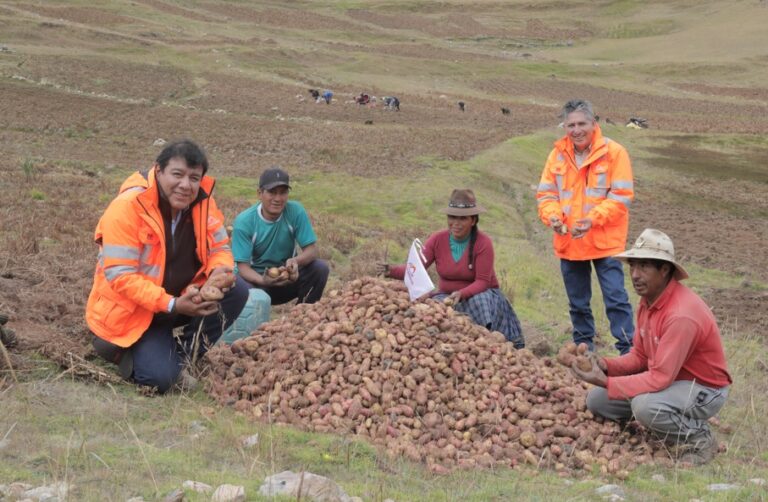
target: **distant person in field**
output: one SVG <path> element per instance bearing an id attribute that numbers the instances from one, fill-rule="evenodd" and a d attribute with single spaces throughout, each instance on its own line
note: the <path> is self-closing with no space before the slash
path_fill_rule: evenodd
<path id="1" fill-rule="evenodd" d="M 361 93 L 360 95 L 355 98 L 355 102 L 360 105 L 365 105 L 369 104 L 370 100 L 370 96 L 369 95 L 365 93 Z"/>
<path id="2" fill-rule="evenodd" d="M 641 298 L 637 314 L 637 332 L 630 352 L 620 357 L 602 359 L 592 355 L 593 367 L 590 372 L 581 371 L 574 363 L 573 370 L 578 377 L 597 386 L 587 395 L 587 406 L 592 413 L 612 420 L 626 422 L 633 418 L 654 434 L 675 448 L 679 461 L 693 465 L 708 463 L 718 451 L 718 445 L 707 421 L 718 413 L 727 398 L 732 379 L 728 372 L 719 329 L 711 310 L 703 300 L 680 282 L 688 277 L 687 271 L 676 261 L 673 243 L 667 235 L 655 229 L 646 229 L 640 235 L 633 248 L 614 257 L 628 264 L 634 289 Z"/>
<path id="3" fill-rule="evenodd" d="M 277 167 L 266 169 L 260 176 L 258 193 L 259 202 L 239 214 L 233 223 L 233 253 L 239 275 L 254 287 L 262 289 L 270 296 L 272 304 L 279 305 L 298 298 L 298 303 L 315 303 L 321 298 L 329 275 L 329 268 L 326 262 L 318 258 L 317 238 L 308 215 L 303 206 L 297 201 L 288 200 L 290 188 L 288 173 Z M 268 269 L 285 266 L 290 273 L 288 277 L 271 277 Z"/>
<path id="4" fill-rule="evenodd" d="M 560 266 L 569 302 L 574 343 L 585 343 L 594 350 L 595 325 L 590 303 L 592 294 L 591 271 L 594 267 L 601 289 L 612 336 L 616 339 L 615 347 L 622 355 L 629 351 L 634 333 L 632 310 L 624 284 L 624 276 L 621 264 L 611 256 L 624 250 L 627 236 L 630 204 L 634 196 L 632 169 L 627 151 L 619 144 L 603 136 L 590 103 L 582 100 L 572 100 L 563 105 L 562 116 L 566 135 L 556 142 L 546 161 L 537 191 L 538 213 L 541 220 L 553 230 L 554 253 L 560 258 Z"/>
<path id="5" fill-rule="evenodd" d="M 320 91 L 316 89 L 309 89 L 308 91 L 312 97 L 316 102 L 319 101 L 320 97 Z"/>
<path id="6" fill-rule="evenodd" d="M 329 90 L 325 90 L 324 92 L 323 90 L 322 97 L 323 99 L 327 105 L 331 103 L 333 96 L 333 92 Z"/>
<path id="7" fill-rule="evenodd" d="M 388 110 L 400 111 L 400 102 L 397 97 L 389 96 L 385 96 L 383 99 L 383 103 Z"/>
<path id="8" fill-rule="evenodd" d="M 222 213 L 218 209 L 212 194 L 214 182 L 207 174 L 208 161 L 204 152 L 194 142 L 183 140 L 170 143 L 163 149 L 150 169 L 135 172 L 121 186 L 119 195 L 111 202 L 99 221 L 95 233 L 95 240 L 99 247 L 99 257 L 86 310 L 86 322 L 94 335 L 93 344 L 98 355 L 119 365 L 122 376 L 142 385 L 154 387 L 161 393 L 171 388 L 179 379 L 183 367 L 203 354 L 238 316 L 248 297 L 248 285 L 238 278 L 220 301 L 203 301 L 198 288 L 210 277 L 220 274 L 232 274 L 234 264 Z M 182 336 L 175 338 L 173 329 L 184 326 Z"/>
<path id="9" fill-rule="evenodd" d="M 441 301 L 450 296 L 456 310 L 468 314 L 474 322 L 492 331 L 499 331 L 517 348 L 523 348 L 525 344 L 520 323 L 509 301 L 500 290 L 494 267 L 494 248 L 490 237 L 478 229 L 479 215 L 486 210 L 477 203 L 473 191 L 469 189 L 455 189 L 451 195 L 448 206 L 441 211 L 447 215 L 447 229 L 432 234 L 425 243 L 423 249 L 426 268 L 435 263 L 439 281 L 438 288 L 424 295 L 420 299 L 433 298 Z M 394 266 L 383 263 L 378 265 L 379 274 L 402 280 L 405 274 L 405 265 Z"/>

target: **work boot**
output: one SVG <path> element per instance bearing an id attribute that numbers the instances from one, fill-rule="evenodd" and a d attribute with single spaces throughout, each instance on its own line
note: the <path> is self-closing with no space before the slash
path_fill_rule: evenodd
<path id="1" fill-rule="evenodd" d="M 719 446 L 714 434 L 710 432 L 703 437 L 697 440 L 682 444 L 677 448 L 678 460 L 679 463 L 692 466 L 698 466 L 706 464 L 710 462 L 718 452 Z"/>
<path id="2" fill-rule="evenodd" d="M 180 372 L 177 380 L 174 386 L 175 389 L 181 392 L 194 392 L 197 388 L 199 384 L 198 379 L 192 375 L 188 368 L 185 365 Z"/>

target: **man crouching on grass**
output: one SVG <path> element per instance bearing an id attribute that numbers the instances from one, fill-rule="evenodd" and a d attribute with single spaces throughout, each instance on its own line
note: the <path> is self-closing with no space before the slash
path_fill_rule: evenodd
<path id="1" fill-rule="evenodd" d="M 706 420 L 717 414 L 726 400 L 732 379 L 728 372 L 720 335 L 714 316 L 701 298 L 679 282 L 689 275 L 675 260 L 673 243 L 667 235 L 655 229 L 645 229 L 637 240 L 633 248 L 614 257 L 628 264 L 634 289 L 641 298 L 637 314 L 637 326 L 632 348 L 628 354 L 613 358 L 599 358 L 593 355 L 592 371 L 581 371 L 574 362 L 572 369 L 579 378 L 596 386 L 587 395 L 587 408 L 594 413 L 611 420 L 625 422 L 633 417 L 653 434 L 675 448 L 679 462 L 690 465 L 701 465 L 711 461 L 719 447 Z"/>
<path id="2" fill-rule="evenodd" d="M 166 145 L 151 168 L 134 173 L 123 184 L 118 195 L 102 215 L 95 232 L 95 240 L 99 247 L 99 259 L 95 269 L 93 286 L 86 309 L 86 320 L 93 335 L 93 347 L 100 356 L 119 365 L 121 376 L 143 386 L 153 387 L 163 394 L 176 383 L 192 386 L 192 380 L 183 368 L 203 355 L 240 313 L 249 294 L 246 283 L 233 275 L 234 263 L 223 218 L 212 196 L 214 180 L 206 175 L 208 162 L 204 152 L 194 142 L 183 140 Z M 183 334 L 177 338 L 173 333 L 174 328 L 183 326 Z M 217 285 L 215 295 L 208 294 L 213 283 Z"/>

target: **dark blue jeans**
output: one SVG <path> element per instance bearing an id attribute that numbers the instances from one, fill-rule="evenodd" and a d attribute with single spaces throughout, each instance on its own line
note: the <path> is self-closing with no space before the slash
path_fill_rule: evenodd
<path id="1" fill-rule="evenodd" d="M 294 299 L 298 299 L 298 303 L 305 303 L 312 304 L 318 301 L 322 296 L 329 274 L 329 268 L 327 262 L 317 259 L 304 266 L 299 268 L 299 277 L 297 281 L 291 284 L 279 287 L 275 287 L 261 288 L 270 296 L 272 305 L 278 305 L 286 303 Z"/>
<path id="2" fill-rule="evenodd" d="M 198 360 L 220 338 L 224 330 L 235 321 L 247 301 L 248 295 L 248 283 L 238 276 L 235 286 L 227 292 L 221 301 L 219 313 L 206 316 L 192 318 L 181 315 L 172 316 L 166 315 L 156 315 L 152 323 L 139 340 L 127 350 L 131 353 L 122 355 L 132 357 L 133 363 L 132 380 L 137 384 L 156 387 L 160 393 L 164 393 L 174 385 L 185 362 L 193 358 L 194 348 L 194 338 L 202 321 L 201 335 L 198 342 L 197 355 Z M 183 333 L 177 340 L 173 335 L 173 327 L 184 326 Z"/>
<path id="3" fill-rule="evenodd" d="M 622 354 L 627 353 L 631 347 L 634 333 L 633 314 L 624 283 L 623 265 L 617 260 L 607 257 L 599 259 L 579 261 L 561 259 L 561 271 L 569 300 L 570 316 L 573 327 L 573 339 L 575 343 L 586 343 L 592 351 L 594 347 L 595 326 L 590 303 L 592 294 L 591 283 L 591 267 L 593 263 L 601 289 L 612 336 L 617 340 L 615 347 Z"/>

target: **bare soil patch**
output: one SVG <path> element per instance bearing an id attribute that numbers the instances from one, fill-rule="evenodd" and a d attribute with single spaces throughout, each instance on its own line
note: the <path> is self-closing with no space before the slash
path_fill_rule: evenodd
<path id="1" fill-rule="evenodd" d="M 594 86 L 562 80 L 555 76 L 548 79 L 529 80 L 510 78 L 502 78 L 479 80 L 475 84 L 479 89 L 498 95 L 542 97 L 560 103 L 577 96 L 595 103 L 596 113 L 604 119 L 609 118 L 623 126 L 629 117 L 638 116 L 648 119 L 651 128 L 703 134 L 707 132 L 765 134 L 768 130 L 768 105 L 732 104 L 696 99 L 662 97 Z"/>
<path id="2" fill-rule="evenodd" d="M 762 291 L 744 287 L 743 289 L 713 288 L 702 291 L 702 296 L 711 308 L 717 319 L 721 332 L 725 335 L 735 332 L 751 335 L 758 337 L 768 344 L 768 313 L 766 313 L 765 306 L 768 302 L 768 291 Z"/>
<path id="3" fill-rule="evenodd" d="M 719 96 L 725 96 L 749 99 L 759 100 L 763 102 L 768 102 L 768 89 L 764 88 L 738 87 L 733 87 L 715 86 L 697 83 L 682 83 L 675 86 L 680 89 L 706 95 Z"/>
<path id="4" fill-rule="evenodd" d="M 150 7 L 158 11 L 169 14 L 180 16 L 199 21 L 216 22 L 218 19 L 205 15 L 196 11 L 158 0 L 135 0 L 139 3 Z"/>
<path id="5" fill-rule="evenodd" d="M 255 8 L 248 6 L 219 3 L 206 4 L 201 7 L 217 15 L 226 15 L 232 20 L 239 22 L 246 22 L 275 27 L 302 30 L 334 30 L 359 31 L 363 29 L 357 24 L 344 20 L 321 14 L 302 8 Z"/>
<path id="6" fill-rule="evenodd" d="M 74 7 L 46 6 L 34 4 L 21 4 L 19 7 L 27 11 L 32 12 L 48 17 L 66 20 L 72 22 L 101 26 L 110 26 L 130 23 L 136 20 L 126 16 L 119 15 L 97 7 Z"/>

